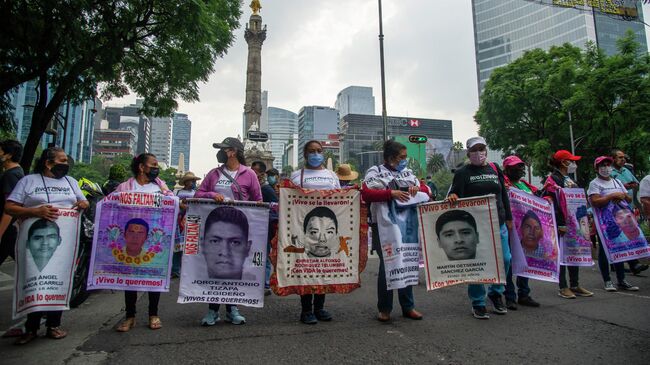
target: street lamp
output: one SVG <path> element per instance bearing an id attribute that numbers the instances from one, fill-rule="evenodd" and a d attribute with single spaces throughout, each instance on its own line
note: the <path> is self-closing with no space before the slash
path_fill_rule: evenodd
<path id="1" fill-rule="evenodd" d="M 386 101 L 385 82 L 384 59 L 384 52 L 383 43 L 384 37 L 383 32 L 382 9 L 382 1 L 378 0 L 379 18 L 379 32 L 380 54 L 380 62 L 381 82 L 382 104 L 383 135 L 384 142 L 388 139 L 387 132 L 387 120 Z"/>

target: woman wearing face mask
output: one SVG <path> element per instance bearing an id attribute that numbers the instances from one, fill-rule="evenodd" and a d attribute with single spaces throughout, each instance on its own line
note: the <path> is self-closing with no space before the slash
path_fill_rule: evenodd
<path id="1" fill-rule="evenodd" d="M 554 154 L 551 160 L 551 164 L 554 168 L 552 172 L 547 178 L 544 185 L 545 197 L 549 197 L 553 201 L 556 220 L 558 227 L 558 235 L 563 235 L 567 232 L 566 223 L 566 218 L 564 215 L 557 199 L 556 192 L 558 188 L 577 188 L 578 186 L 568 175 L 576 172 L 577 166 L 576 162 L 580 160 L 581 156 L 576 156 L 566 150 L 558 150 Z M 574 299 L 578 296 L 588 297 L 593 296 L 593 293 L 579 286 L 579 267 L 560 265 L 559 278 L 559 285 L 560 289 L 558 293 L 559 296 L 566 299 Z M 569 282 L 567 285 L 566 276 L 568 270 Z"/>
<path id="2" fill-rule="evenodd" d="M 509 269 L 511 256 L 509 246 L 508 230 L 512 228 L 512 218 L 510 210 L 510 206 L 503 173 L 497 165 L 487 161 L 487 148 L 485 139 L 481 137 L 471 137 L 466 144 L 470 164 L 463 166 L 455 172 L 451 188 L 447 198 L 453 204 L 458 199 L 493 194 L 495 194 L 498 211 L 498 218 L 500 226 L 500 236 L 502 245 L 504 264 L 507 273 Z M 486 308 L 486 292 L 484 284 L 469 284 L 468 289 L 468 294 L 471 300 L 474 317 L 478 319 L 489 319 Z M 507 313 L 507 307 L 503 304 L 502 295 L 505 290 L 505 285 L 490 285 L 487 294 L 493 304 L 494 312 L 502 315 Z"/>
<path id="3" fill-rule="evenodd" d="M 261 188 L 257 174 L 251 168 L 247 167 L 244 155 L 244 146 L 238 138 L 228 137 L 221 143 L 214 143 L 213 147 L 219 149 L 217 159 L 221 166 L 211 170 L 204 179 L 195 195 L 196 198 L 214 199 L 217 203 L 226 200 L 251 201 L 262 202 Z M 220 304 L 209 304 L 208 312 L 201 321 L 202 326 L 214 326 L 220 319 L 219 312 Z M 246 320 L 235 305 L 226 305 L 226 321 L 236 325 L 245 324 Z"/>
<path id="4" fill-rule="evenodd" d="M 379 209 L 381 204 L 388 204 L 392 201 L 407 201 L 421 191 L 430 194 L 429 189 L 424 182 L 420 181 L 407 166 L 408 162 L 406 147 L 401 143 L 390 140 L 384 143 L 383 152 L 384 164 L 372 167 L 366 172 L 362 188 L 362 199 L 370 204 L 372 215 L 373 250 L 379 254 L 380 262 L 377 283 L 377 292 L 378 300 L 377 304 L 378 314 L 377 319 L 382 322 L 389 322 L 393 304 L 393 290 L 387 290 L 385 267 L 380 239 L 378 233 L 377 219 L 380 215 Z M 412 286 L 398 289 L 398 300 L 402 309 L 403 316 L 410 319 L 419 320 L 423 318 L 422 314 L 415 309 Z"/>
<path id="5" fill-rule="evenodd" d="M 122 183 L 116 188 L 115 192 L 134 192 L 173 195 L 173 192 L 169 190 L 165 182 L 158 178 L 160 170 L 156 156 L 149 153 L 143 153 L 133 158 L 130 166 L 133 177 Z M 126 318 L 120 323 L 116 329 L 119 332 L 127 332 L 135 326 L 135 320 L 137 296 L 137 291 L 128 291 L 124 291 L 125 301 Z M 147 292 L 149 301 L 148 311 L 149 317 L 149 328 L 153 330 L 162 328 L 162 323 L 158 314 L 158 305 L 160 298 L 160 292 Z"/>
<path id="6" fill-rule="evenodd" d="M 305 166 L 301 169 L 293 172 L 290 179 L 294 184 L 306 189 L 328 190 L 340 188 L 338 177 L 331 171 L 324 168 L 323 164 L 325 160 L 321 143 L 317 141 L 313 140 L 308 142 L 304 145 L 303 152 Z M 305 295 L 301 295 L 301 305 L 302 309 L 300 317 L 301 322 L 307 324 L 315 324 L 319 321 L 329 321 L 333 318 L 330 313 L 324 309 L 325 294 L 309 294 Z"/>
<path id="7" fill-rule="evenodd" d="M 610 176 L 613 170 L 613 159 L 608 156 L 601 156 L 595 159 L 594 166 L 598 176 L 590 182 L 587 193 L 590 204 L 594 207 L 605 207 L 611 202 L 617 203 L 623 201 L 630 203 L 632 199 L 621 181 Z M 611 281 L 609 265 L 602 243 L 599 246 L 598 262 L 601 274 L 605 283 L 605 291 L 616 291 L 617 289 Z M 622 290 L 633 291 L 639 291 L 638 287 L 632 285 L 625 280 L 624 262 L 613 264 L 618 283 L 618 288 Z M 620 214 L 622 216 L 628 215 L 633 226 L 637 226 L 633 215 L 630 210 L 625 207 L 622 209 L 616 209 L 615 217 Z M 624 235 L 624 231 L 620 234 Z M 623 240 L 627 241 L 627 237 Z"/>
<path id="8" fill-rule="evenodd" d="M 180 277 L 181 264 L 182 258 L 182 244 L 184 241 L 184 222 L 186 210 L 185 203 L 186 199 L 194 197 L 197 187 L 197 181 L 201 179 L 192 172 L 187 172 L 179 179 L 178 184 L 182 186 L 176 193 L 180 200 L 181 204 L 179 211 L 178 221 L 177 225 L 178 229 L 176 237 L 176 241 L 173 255 L 172 266 L 172 278 L 176 278 Z"/>
<path id="9" fill-rule="evenodd" d="M 79 209 L 87 209 L 89 204 L 78 186 L 78 182 L 74 178 L 67 176 L 69 168 L 67 155 L 60 147 L 50 147 L 42 152 L 33 173 L 22 178 L 8 197 L 5 207 L 5 213 L 17 218 L 25 218 L 36 217 L 54 221 L 58 218 L 58 207 L 65 208 L 75 207 Z M 53 339 L 62 339 L 68 334 L 60 327 L 61 323 L 62 311 L 48 311 L 46 312 L 34 312 L 27 315 L 27 320 L 25 324 L 26 332 L 15 343 L 19 345 L 26 344 L 36 338 L 41 319 L 45 314 L 47 331 L 46 336 Z M 50 191 L 57 191 L 56 195 Z"/>

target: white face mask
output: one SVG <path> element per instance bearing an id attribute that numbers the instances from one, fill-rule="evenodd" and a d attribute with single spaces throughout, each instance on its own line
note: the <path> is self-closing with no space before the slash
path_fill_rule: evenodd
<path id="1" fill-rule="evenodd" d="M 572 174 L 576 172 L 577 170 L 577 165 L 576 163 L 572 161 L 567 167 L 568 171 L 566 171 L 570 174 Z"/>
<path id="2" fill-rule="evenodd" d="M 598 174 L 603 177 L 608 177 L 611 175 L 613 168 L 610 166 L 602 166 L 598 168 Z"/>

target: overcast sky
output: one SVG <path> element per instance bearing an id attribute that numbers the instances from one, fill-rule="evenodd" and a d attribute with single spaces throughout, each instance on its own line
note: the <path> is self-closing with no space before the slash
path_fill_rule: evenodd
<path id="1" fill-rule="evenodd" d="M 369 86 L 373 88 L 376 113 L 381 115 L 381 102 L 378 35 L 378 13 L 376 0 L 262 0 L 261 16 L 267 27 L 267 38 L 262 48 L 262 89 L 269 92 L 269 105 L 297 112 L 302 106 L 311 105 L 333 106 L 338 92 L 349 85 Z M 471 0 L 383 0 L 383 15 L 386 76 L 387 110 L 389 115 L 453 120 L 453 140 L 464 141 L 478 131 L 472 117 L 478 106 Z M 192 125 L 190 169 L 201 177 L 216 165 L 216 152 L 212 147 L 213 142 L 242 134 L 242 117 L 245 94 L 247 45 L 243 36 L 245 25 L 251 14 L 248 0 L 243 0 L 242 26 L 235 31 L 236 40 L 225 56 L 217 60 L 214 73 L 200 89 L 200 103 L 180 102 L 178 111 L 189 115 Z M 135 96 L 108 101 L 109 106 L 135 102 Z M 649 10 L 644 4 L 644 14 Z"/>

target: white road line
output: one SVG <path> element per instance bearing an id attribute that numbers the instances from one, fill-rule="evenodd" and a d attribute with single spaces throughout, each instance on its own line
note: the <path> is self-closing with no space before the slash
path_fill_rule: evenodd
<path id="1" fill-rule="evenodd" d="M 609 293 L 635 297 L 645 299 L 650 299 L 650 296 L 635 294 L 624 292 L 617 291 L 615 292 L 609 292 Z M 600 288 L 600 291 L 604 292 L 608 292 L 606 291 Z"/>

